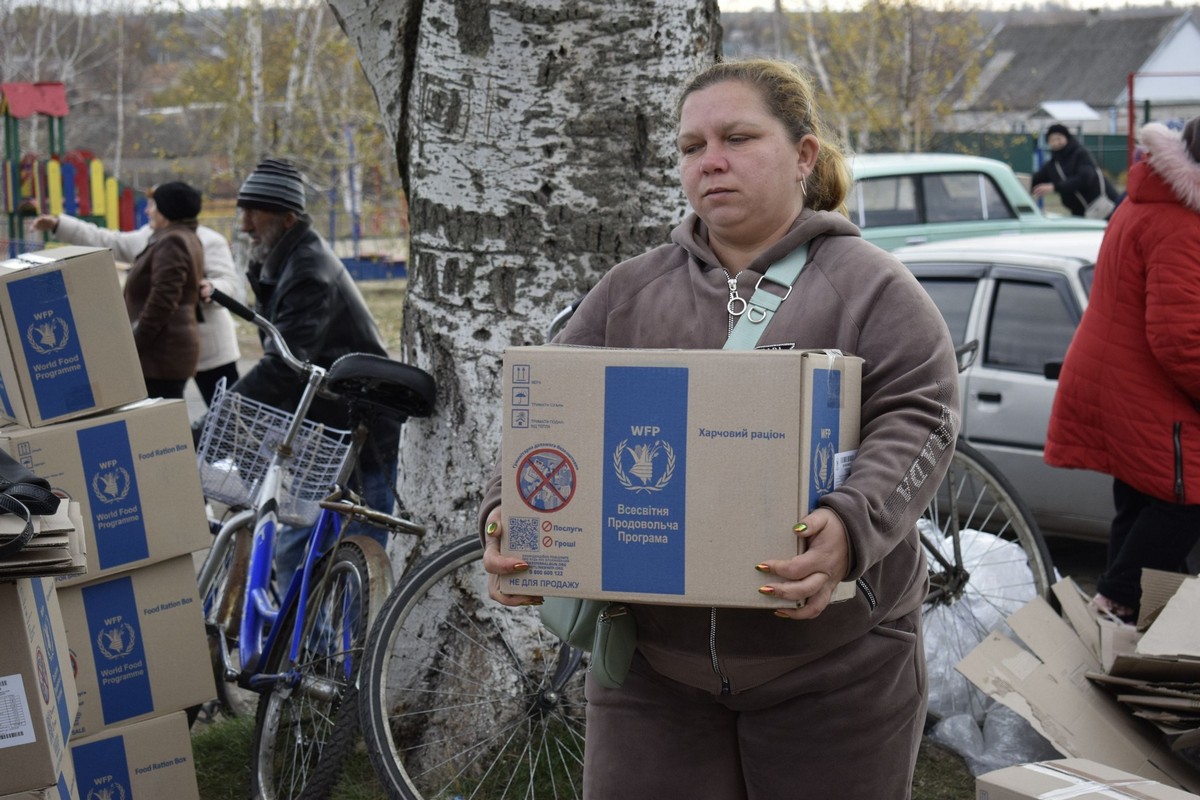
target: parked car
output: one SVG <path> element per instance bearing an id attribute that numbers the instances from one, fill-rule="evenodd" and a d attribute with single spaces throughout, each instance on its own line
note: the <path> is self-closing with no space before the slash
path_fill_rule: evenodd
<path id="1" fill-rule="evenodd" d="M 895 253 L 922 283 L 943 314 L 956 346 L 977 340 L 978 344 L 972 363 L 960 376 L 962 431 L 967 440 L 995 463 L 1029 505 L 1044 532 L 1106 541 L 1113 508 L 1110 477 L 1090 471 L 1051 468 L 1043 460 L 1045 438 L 1058 375 L 1068 346 L 1088 302 L 1102 231 L 1061 232 L 1014 236 L 981 237 L 899 248 Z"/>
<path id="2" fill-rule="evenodd" d="M 999 160 L 963 155 L 937 153 L 931 154 L 866 154 L 853 156 L 851 163 L 855 183 L 846 201 L 850 218 L 862 230 L 864 238 L 889 251 L 905 245 L 978 236 L 1036 233 L 1059 230 L 1104 230 L 1105 221 L 1066 216 L 1051 216 L 1043 213 L 1011 167 Z"/>

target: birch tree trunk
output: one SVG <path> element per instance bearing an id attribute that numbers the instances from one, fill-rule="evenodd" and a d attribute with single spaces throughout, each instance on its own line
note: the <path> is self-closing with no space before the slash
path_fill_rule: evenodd
<path id="1" fill-rule="evenodd" d="M 408 421 L 401 447 L 401 499 L 410 511 L 435 525 L 430 534 L 442 542 L 475 532 L 475 511 L 499 450 L 501 358 L 506 346 L 541 343 L 552 315 L 590 287 L 609 266 L 664 242 L 687 208 L 676 174 L 673 105 L 687 74 L 714 60 L 721 47 L 716 0 L 581 0 L 577 2 L 518 0 L 511 2 L 330 0 L 340 22 L 356 46 L 394 140 L 410 208 L 409 284 L 404 317 L 404 359 L 433 373 L 439 386 L 438 412 L 432 419 Z"/>

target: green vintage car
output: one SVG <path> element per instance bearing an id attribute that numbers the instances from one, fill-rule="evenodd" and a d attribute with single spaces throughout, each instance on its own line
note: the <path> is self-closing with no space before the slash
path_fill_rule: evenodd
<path id="1" fill-rule="evenodd" d="M 1070 230 L 1103 230 L 1106 222 L 1075 217 L 1044 214 L 1009 165 L 997 160 L 972 156 L 937 153 L 856 154 L 851 160 L 855 183 L 846 201 L 850 218 L 862 231 L 863 237 L 888 251 L 906 245 L 980 236 Z"/>

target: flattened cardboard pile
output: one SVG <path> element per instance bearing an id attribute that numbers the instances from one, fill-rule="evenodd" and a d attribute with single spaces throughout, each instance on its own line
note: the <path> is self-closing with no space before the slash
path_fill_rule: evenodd
<path id="1" fill-rule="evenodd" d="M 1007 619 L 1019 643 L 994 632 L 956 666 L 959 671 L 984 692 L 1018 713 L 1067 757 L 1084 758 L 1191 792 L 1200 794 L 1200 771 L 1176 752 L 1200 744 L 1200 628 L 1194 623 L 1200 613 L 1200 579 L 1158 573 L 1143 577 L 1146 632 L 1102 618 L 1070 577 L 1054 585 L 1053 593 L 1062 609 L 1061 617 L 1044 598 L 1035 599 Z"/>
<path id="2" fill-rule="evenodd" d="M 27 545 L 15 554 L 0 559 L 0 580 L 31 577 L 80 575 L 86 572 L 86 547 L 80 505 L 77 501 L 62 500 L 53 515 L 35 515 L 30 519 L 35 532 Z M 26 522 L 13 514 L 0 515 L 0 536 L 17 535 Z"/>

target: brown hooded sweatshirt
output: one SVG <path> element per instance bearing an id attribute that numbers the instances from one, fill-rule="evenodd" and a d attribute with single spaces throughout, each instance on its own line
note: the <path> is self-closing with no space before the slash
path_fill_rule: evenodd
<path id="1" fill-rule="evenodd" d="M 749 300 L 761 273 L 796 247 L 808 241 L 810 262 L 760 338 L 759 347 L 838 350 L 864 358 L 860 445 L 849 478 L 819 502 L 839 515 L 849 533 L 851 568 L 846 579 L 859 583 L 856 598 L 829 606 L 818 618 L 806 621 L 780 619 L 767 610 L 651 605 L 634 605 L 641 652 L 658 672 L 677 681 L 718 694 L 745 691 L 817 659 L 880 625 L 899 619 L 920 607 L 929 582 L 915 523 L 932 498 L 949 463 L 959 424 L 957 366 L 951 337 L 939 311 L 916 280 L 896 258 L 860 238 L 858 229 L 837 213 L 803 211 L 786 235 L 735 277 L 737 295 Z M 613 267 L 589 293 L 555 342 L 565 344 L 627 348 L 722 348 L 734 321 L 727 312 L 732 279 L 708 246 L 706 226 L 692 213 L 672 233 L 672 242 Z M 796 402 L 794 398 L 765 397 L 750 388 L 730 405 L 730 414 L 748 424 L 755 417 L 755 404 Z M 495 473 L 486 493 L 479 517 L 480 524 L 500 501 L 500 480 Z M 751 570 L 759 556 L 748 552 L 728 570 Z M 753 525 L 753 507 L 747 507 L 747 525 Z"/>

